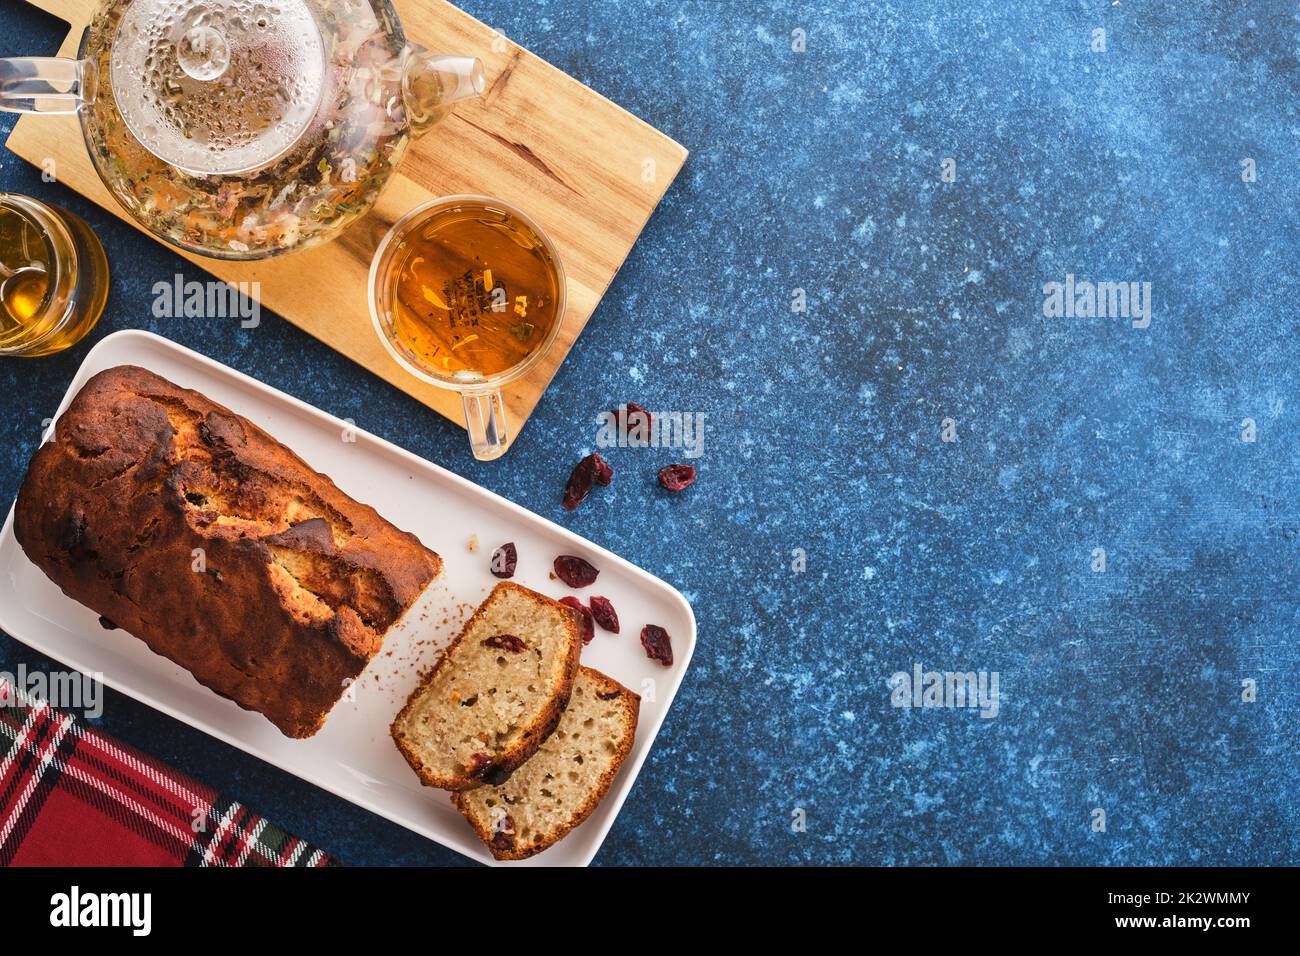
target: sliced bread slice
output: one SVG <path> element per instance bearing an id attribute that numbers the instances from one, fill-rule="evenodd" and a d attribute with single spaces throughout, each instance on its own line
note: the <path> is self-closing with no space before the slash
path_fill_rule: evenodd
<path id="1" fill-rule="evenodd" d="M 453 794 L 453 801 L 498 860 L 517 860 L 530 857 L 555 844 L 590 816 L 609 789 L 634 740 L 639 710 L 640 696 L 595 669 L 581 667 L 569 703 L 555 731 L 538 750 L 507 782 Z"/>
<path id="2" fill-rule="evenodd" d="M 453 791 L 502 782 L 537 750 L 556 726 L 568 702 L 578 670 L 582 628 L 575 612 L 556 601 L 509 581 L 497 585 L 430 672 L 426 674 L 392 724 L 391 733 L 401 753 L 426 785 Z"/>

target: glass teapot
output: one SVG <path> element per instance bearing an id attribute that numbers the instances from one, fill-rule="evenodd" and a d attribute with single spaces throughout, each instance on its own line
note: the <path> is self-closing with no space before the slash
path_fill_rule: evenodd
<path id="1" fill-rule="evenodd" d="M 139 223 L 159 237 L 189 252 L 225 259 L 256 259 L 307 248 L 333 238 L 371 207 L 412 140 L 447 114 L 452 103 L 483 92 L 483 69 L 478 59 L 432 54 L 408 43 L 390 0 L 102 0 L 81 42 L 78 58 L 0 58 L 0 109 L 20 112 L 77 113 L 94 167 L 112 194 Z"/>

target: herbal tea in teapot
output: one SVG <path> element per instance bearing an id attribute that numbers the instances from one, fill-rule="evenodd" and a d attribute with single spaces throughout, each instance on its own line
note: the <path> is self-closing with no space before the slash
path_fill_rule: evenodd
<path id="1" fill-rule="evenodd" d="M 447 114 L 451 104 L 483 92 L 482 66 L 476 59 L 432 54 L 408 44 L 389 0 L 102 0 L 82 41 L 79 58 L 0 58 L 0 110 L 46 113 L 78 112 L 91 158 L 108 189 L 134 218 L 157 236 L 191 252 L 227 259 L 255 259 L 312 246 L 332 238 L 372 206 L 412 139 Z"/>

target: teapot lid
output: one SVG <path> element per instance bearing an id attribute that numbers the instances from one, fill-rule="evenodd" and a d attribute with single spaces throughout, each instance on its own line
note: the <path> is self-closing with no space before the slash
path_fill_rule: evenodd
<path id="1" fill-rule="evenodd" d="M 111 86 L 118 110 L 136 140 L 164 162 L 196 175 L 217 175 L 247 172 L 271 163 L 293 147 L 315 118 L 326 78 L 324 46 L 317 23 L 305 0 L 133 0 L 120 19 L 111 52 Z"/>

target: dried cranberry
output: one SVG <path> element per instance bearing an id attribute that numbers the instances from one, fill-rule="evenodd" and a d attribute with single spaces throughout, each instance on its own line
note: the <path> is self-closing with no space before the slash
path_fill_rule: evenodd
<path id="1" fill-rule="evenodd" d="M 572 596 L 567 596 L 560 599 L 560 603 L 579 612 L 582 618 L 582 641 L 584 645 L 589 644 L 594 637 L 594 625 L 592 612 L 582 604 L 580 600 Z"/>
<path id="2" fill-rule="evenodd" d="M 601 700 L 612 700 L 618 698 L 622 693 L 618 690 L 612 690 L 614 691 L 602 692 L 598 692 L 596 696 Z"/>
<path id="3" fill-rule="evenodd" d="M 508 852 L 513 851 L 515 844 L 514 822 L 509 815 L 505 814 L 491 840 L 493 849 L 502 852 Z"/>
<path id="4" fill-rule="evenodd" d="M 647 625 L 641 630 L 640 641 L 650 659 L 659 661 L 665 666 L 670 666 L 673 662 L 673 656 L 669 636 L 665 629 L 656 625 Z"/>
<path id="5" fill-rule="evenodd" d="M 683 464 L 672 464 L 658 471 L 658 480 L 662 487 L 671 492 L 679 492 L 690 486 L 696 481 L 697 473 L 695 466 Z"/>
<path id="6" fill-rule="evenodd" d="M 496 549 L 493 553 L 490 564 L 490 572 L 498 578 L 507 579 L 513 577 L 517 566 L 517 550 L 514 542 L 509 542 Z"/>
<path id="7" fill-rule="evenodd" d="M 608 486 L 612 482 L 613 474 L 612 466 L 598 453 L 593 453 L 590 457 L 593 461 L 593 466 L 594 470 L 593 477 L 595 482 L 603 486 Z"/>
<path id="8" fill-rule="evenodd" d="M 596 622 L 604 629 L 615 634 L 619 633 L 619 622 L 617 614 L 612 604 L 606 597 L 594 596 L 590 600 L 590 610 Z"/>
<path id="9" fill-rule="evenodd" d="M 467 773 L 471 776 L 475 776 L 483 772 L 492 763 L 492 757 L 486 753 L 478 752 L 474 752 L 466 763 Z"/>
<path id="10" fill-rule="evenodd" d="M 593 455 L 587 455 L 573 469 L 564 489 L 563 500 L 563 507 L 567 510 L 574 510 L 587 498 L 591 491 L 596 474 L 596 465 Z"/>
<path id="11" fill-rule="evenodd" d="M 517 636 L 506 634 L 502 634 L 487 638 L 482 642 L 483 646 L 498 649 L 506 650 L 512 653 L 522 653 L 526 648 L 526 644 Z"/>
<path id="12" fill-rule="evenodd" d="M 595 582 L 599 571 L 583 558 L 570 555 L 560 555 L 554 561 L 554 570 L 557 577 L 572 588 L 580 588 L 588 586 Z"/>
<path id="13" fill-rule="evenodd" d="M 651 413 L 637 403 L 628 402 L 615 411 L 618 428 L 631 438 L 639 442 L 648 442 L 651 436 L 653 419 Z"/>

